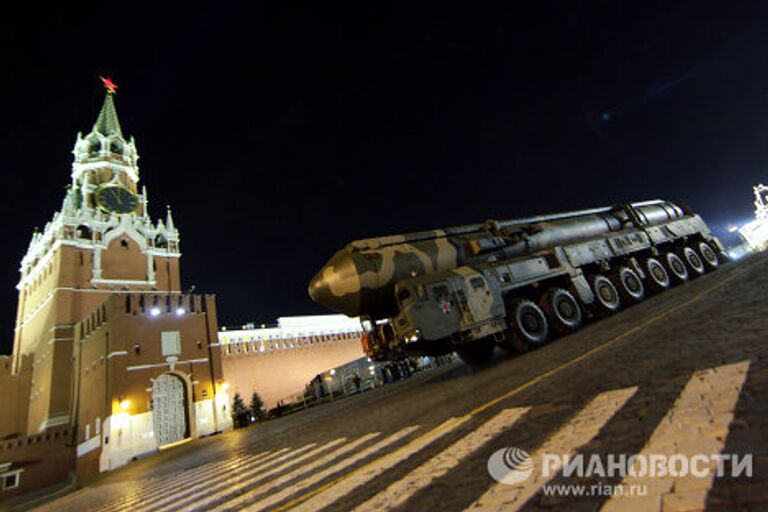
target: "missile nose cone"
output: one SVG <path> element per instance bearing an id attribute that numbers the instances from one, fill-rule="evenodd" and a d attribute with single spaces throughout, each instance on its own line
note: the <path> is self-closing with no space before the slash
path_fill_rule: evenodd
<path id="1" fill-rule="evenodd" d="M 342 250 L 333 257 L 310 282 L 308 289 L 309 294 L 314 301 L 322 305 L 350 316 L 355 316 L 359 314 L 361 293 L 360 280 L 353 257 L 348 251 Z"/>

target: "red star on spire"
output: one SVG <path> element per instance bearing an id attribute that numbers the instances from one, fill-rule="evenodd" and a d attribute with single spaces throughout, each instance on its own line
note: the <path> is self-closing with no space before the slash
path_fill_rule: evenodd
<path id="1" fill-rule="evenodd" d="M 117 85 L 113 83 L 110 77 L 99 77 L 103 83 L 104 87 L 107 89 L 110 94 L 114 94 L 117 88 Z"/>

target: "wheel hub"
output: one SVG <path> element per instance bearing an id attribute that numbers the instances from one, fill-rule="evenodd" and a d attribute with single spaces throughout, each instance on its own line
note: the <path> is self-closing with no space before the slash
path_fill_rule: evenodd
<path id="1" fill-rule="evenodd" d="M 613 291 L 610 287 L 606 285 L 602 285 L 600 288 L 599 292 L 601 299 L 605 302 L 611 302 L 614 300 L 614 296 Z"/>
<path id="2" fill-rule="evenodd" d="M 572 319 L 575 313 L 573 306 L 569 301 L 565 300 L 561 300 L 558 304 L 558 311 L 562 317 L 566 319 Z"/>

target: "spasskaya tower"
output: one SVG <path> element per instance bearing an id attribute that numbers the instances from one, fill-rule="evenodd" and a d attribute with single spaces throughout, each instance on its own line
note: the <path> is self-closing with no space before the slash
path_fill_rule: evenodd
<path id="1" fill-rule="evenodd" d="M 147 187 L 139 187 L 138 156 L 134 139 L 124 137 L 115 108 L 115 85 L 108 79 L 102 79 L 107 90 L 103 105 L 92 130 L 85 136 L 79 133 L 75 144 L 71 180 L 61 206 L 41 232 L 35 232 L 20 268 L 18 309 L 14 337 L 13 372 L 31 371 L 28 413 L 19 422 L 19 430 L 32 434 L 54 426 L 73 424 L 73 405 L 76 400 L 73 373 L 74 327 L 110 295 L 149 292 L 180 293 L 179 261 L 180 257 L 179 236 L 169 208 L 165 220 L 154 221 L 149 217 Z M 31 365 L 22 364 L 22 360 L 31 361 Z"/>

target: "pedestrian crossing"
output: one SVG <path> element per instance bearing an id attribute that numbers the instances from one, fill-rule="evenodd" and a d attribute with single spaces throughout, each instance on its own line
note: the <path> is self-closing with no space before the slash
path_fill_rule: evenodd
<path id="1" fill-rule="evenodd" d="M 530 455 L 534 461 L 539 461 L 542 454 L 555 453 L 571 456 L 575 454 L 579 448 L 593 439 L 598 433 L 601 427 L 614 416 L 635 393 L 638 389 L 633 387 L 601 393 L 574 417 L 569 421 L 567 429 L 561 429 L 546 441 L 542 447 Z M 466 510 L 475 510 L 502 505 L 512 506 L 525 503 L 537 493 L 541 487 L 552 480 L 544 477 L 541 471 L 535 471 L 532 477 L 518 485 L 508 485 L 501 483 L 496 483 Z"/>
<path id="2" fill-rule="evenodd" d="M 241 453 L 226 460 L 214 461 L 136 486 L 130 495 L 103 504 L 96 512 L 240 511 L 291 510 L 306 512 L 340 509 L 362 512 L 408 510 L 409 501 L 430 492 L 436 484 L 456 475 L 468 461 L 486 460 L 495 451 L 505 447 L 499 437 L 530 423 L 528 419 L 547 404 L 502 409 L 486 418 L 470 414 L 450 419 L 432 428 L 413 424 L 393 433 L 374 432 L 347 439 L 342 437 L 320 444 L 309 443 L 295 448 L 285 448 L 253 454 Z M 693 455 L 695 451 L 718 453 L 723 450 L 730 422 L 749 369 L 749 361 L 698 371 L 692 375 L 640 452 Z M 486 473 L 472 476 L 486 478 L 487 483 L 464 510 L 517 510 L 534 498 L 557 476 L 545 477 L 538 464 L 543 454 L 552 453 L 574 456 L 595 440 L 607 423 L 624 412 L 626 404 L 639 392 L 636 386 L 600 392 L 573 413 L 529 455 L 535 464 L 532 476 L 514 485 L 497 482 Z M 602 504 L 605 510 L 623 510 L 632 498 L 606 498 Z M 662 480 L 652 492 L 671 492 L 673 488 L 669 482 Z M 685 429 L 685 440 L 670 444 L 671 433 Z M 628 477 L 622 484 L 634 483 Z M 406 463 L 409 470 L 400 469 Z"/>
<path id="3" fill-rule="evenodd" d="M 252 466 L 240 472 L 229 472 L 217 475 L 206 481 L 204 487 L 196 486 L 192 488 L 191 492 L 175 493 L 154 503 L 150 507 L 142 506 L 139 510 L 147 512 L 163 512 L 181 507 L 188 510 L 197 506 L 197 500 L 201 499 L 207 495 L 227 489 L 238 489 L 245 482 L 250 484 L 262 481 L 267 478 L 299 464 L 313 457 L 331 447 L 336 446 L 344 442 L 346 438 L 340 438 L 318 447 L 313 444 L 309 444 L 296 450 L 290 451 L 275 459 L 271 463 Z"/>
<path id="4" fill-rule="evenodd" d="M 734 364 L 726 365 L 695 374 L 689 381 L 671 408 L 659 424 L 639 454 L 646 455 L 657 453 L 669 453 L 685 455 L 689 458 L 699 453 L 718 454 L 723 450 L 729 424 L 734 418 L 734 409 L 749 370 L 749 360 Z M 677 479 L 671 476 L 651 479 L 651 483 L 657 492 L 670 491 L 673 487 L 693 489 L 708 489 L 712 483 L 712 477 L 691 477 Z M 626 509 L 634 497 L 623 495 L 612 496 L 602 510 L 609 512 L 618 512 Z M 621 481 L 624 487 L 641 484 L 648 485 L 647 479 L 629 476 Z M 685 431 L 685 439 L 680 441 L 679 431 Z M 696 427 L 691 424 L 691 419 L 695 419 Z M 675 440 L 674 444 L 670 447 L 670 440 Z M 710 421 L 700 421 L 705 418 Z M 712 433 L 717 435 L 706 435 Z"/>
<path id="5" fill-rule="evenodd" d="M 417 430 L 416 426 L 412 426 L 395 433 L 356 454 L 340 461 L 332 466 L 313 475 L 308 478 L 274 493 L 268 495 L 248 505 L 244 510 L 267 510 L 296 494 L 305 490 L 329 478 L 353 467 L 360 462 L 399 442 Z"/>
<path id="6" fill-rule="evenodd" d="M 394 509 L 406 502 L 412 496 L 438 478 L 459 465 L 463 458 L 471 455 L 483 446 L 487 444 L 522 417 L 531 408 L 522 408 L 506 409 L 451 446 L 391 485 L 386 489 L 356 508 L 354 512 L 381 511 Z"/>
<path id="7" fill-rule="evenodd" d="M 94 510 L 94 512 L 102 512 L 127 510 L 141 501 L 150 499 L 159 494 L 167 493 L 167 489 L 172 488 L 176 490 L 183 489 L 188 482 L 204 479 L 208 476 L 223 471 L 235 469 L 245 464 L 257 464 L 265 462 L 289 450 L 283 448 L 273 453 L 267 452 L 249 456 L 241 454 L 226 460 L 205 464 L 190 470 L 184 470 L 168 477 L 154 480 L 154 482 L 137 489 L 139 494 L 127 493 L 123 498 L 109 502 Z"/>

